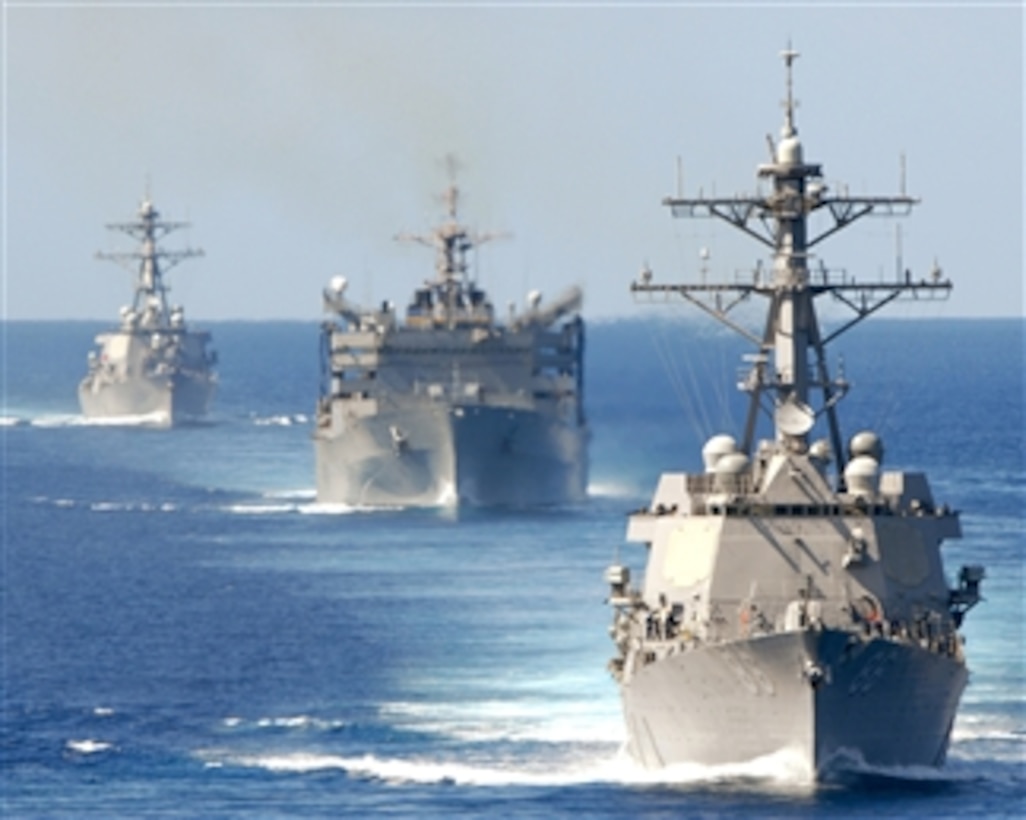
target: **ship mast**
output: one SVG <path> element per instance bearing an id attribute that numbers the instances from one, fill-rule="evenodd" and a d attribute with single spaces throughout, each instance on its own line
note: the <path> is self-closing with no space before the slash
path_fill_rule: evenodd
<path id="1" fill-rule="evenodd" d="M 839 474 L 843 477 L 844 455 L 835 407 L 848 388 L 843 376 L 830 378 L 825 355 L 825 344 L 900 296 L 912 298 L 947 298 L 952 284 L 935 267 L 930 280 L 913 281 L 907 270 L 894 281 L 858 282 L 821 266 L 810 272 L 810 248 L 866 215 L 905 216 L 919 200 L 904 194 L 889 196 L 828 195 L 819 164 L 805 163 L 795 121 L 792 70 L 798 53 L 789 48 L 781 53 L 786 69 L 785 117 L 778 142 L 768 136 L 772 161 L 758 166 L 757 176 L 772 181 L 771 193 L 730 197 L 667 197 L 663 201 L 674 217 L 713 217 L 721 219 L 773 250 L 771 271 L 757 264 L 750 281 L 726 283 L 655 284 L 647 267 L 631 286 L 632 293 L 653 298 L 678 295 L 758 345 L 759 353 L 748 357 L 753 367 L 738 387 L 751 394 L 741 450 L 751 456 L 758 412 L 764 408 L 773 418 L 777 443 L 790 451 L 803 452 L 808 448 L 807 436 L 819 415 L 826 415 Z M 730 312 L 754 293 L 770 300 L 764 330 L 761 338 L 735 322 Z M 827 292 L 856 314 L 824 338 L 817 321 L 814 299 Z M 833 221 L 818 233 L 810 234 L 809 215 L 821 210 Z M 820 397 L 818 410 L 810 405 L 816 392 Z"/>
<path id="2" fill-rule="evenodd" d="M 454 180 L 456 166 L 453 157 L 446 157 L 451 182 L 441 196 L 446 209 L 446 220 L 426 234 L 402 233 L 395 235 L 396 241 L 420 243 L 436 250 L 436 278 L 426 283 L 438 293 L 445 310 L 445 321 L 451 325 L 455 323 L 458 315 L 460 301 L 469 283 L 467 255 L 475 247 L 493 239 L 506 238 L 508 234 L 501 232 L 476 232 L 460 222 L 458 216 L 460 191 Z"/>
<path id="3" fill-rule="evenodd" d="M 137 275 L 132 309 L 136 311 L 155 304 L 159 312 L 158 325 L 166 325 L 169 318 L 167 295 L 168 288 L 163 281 L 164 274 L 177 264 L 186 259 L 204 255 L 202 250 L 189 248 L 176 251 L 164 250 L 158 246 L 158 241 L 171 232 L 189 226 L 188 222 L 173 222 L 161 220 L 159 213 L 147 196 L 140 205 L 137 222 L 109 223 L 106 228 L 128 234 L 140 242 L 139 250 L 128 252 L 97 252 L 96 258 L 116 262 Z"/>

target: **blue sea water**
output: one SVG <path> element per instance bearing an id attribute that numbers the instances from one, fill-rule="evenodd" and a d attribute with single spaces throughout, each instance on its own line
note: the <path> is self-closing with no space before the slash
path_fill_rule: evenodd
<path id="1" fill-rule="evenodd" d="M 703 324 L 630 321 L 592 325 L 588 335 L 586 400 L 593 436 L 591 498 L 580 506 L 537 511 L 357 510 L 314 503 L 311 416 L 317 390 L 317 326 L 312 323 L 210 323 L 221 360 L 221 389 L 210 423 L 171 431 L 83 423 L 74 398 L 96 323 L 4 323 L 2 642 L 1 808 L 4 817 L 335 817 L 339 816 L 638 817 L 1018 817 L 1026 805 L 1026 735 L 1023 560 L 1026 517 L 1023 321 L 870 321 L 838 342 L 853 393 L 840 406 L 845 431 L 871 426 L 883 436 L 888 466 L 928 471 L 936 497 L 962 511 L 965 537 L 944 547 L 949 575 L 965 562 L 986 564 L 985 601 L 968 616 L 965 628 L 972 677 L 955 728 L 948 766 L 942 770 L 879 772 L 815 788 L 801 781 L 784 756 L 731 767 L 681 767 L 657 773 L 642 771 L 625 758 L 617 692 L 604 667 L 611 654 L 602 570 L 617 555 L 640 571 L 643 550 L 624 543 L 625 512 L 647 502 L 661 470 L 698 469 L 700 444 L 712 432 L 737 432 L 744 412 L 732 388 L 744 344 Z"/>

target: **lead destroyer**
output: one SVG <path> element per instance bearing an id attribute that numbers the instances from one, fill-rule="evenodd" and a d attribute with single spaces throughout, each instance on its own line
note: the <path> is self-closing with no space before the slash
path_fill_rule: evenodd
<path id="1" fill-rule="evenodd" d="M 316 414 L 315 442 L 318 501 L 355 505 L 430 506 L 460 503 L 519 506 L 546 505 L 580 501 L 586 496 L 588 431 L 582 406 L 584 329 L 579 313 L 582 292 L 574 287 L 547 306 L 536 291 L 529 294 L 527 309 L 499 324 L 489 299 L 468 274 L 467 252 L 495 235 L 475 233 L 457 220 L 458 189 L 451 184 L 445 195 L 449 218 L 428 235 L 401 235 L 396 238 L 425 244 L 436 250 L 436 276 L 416 290 L 403 322 L 389 302 L 376 309 L 363 309 L 345 297 L 346 279 L 337 276 L 324 293 L 324 307 L 338 318 L 324 323 L 322 334 L 322 386 Z"/>
<path id="2" fill-rule="evenodd" d="M 159 247 L 158 240 L 189 223 L 161 221 L 159 213 L 148 197 L 141 203 L 136 222 L 109 224 L 107 228 L 125 233 L 140 241 L 140 248 L 135 252 L 98 253 L 97 258 L 119 262 L 137 273 L 133 303 L 120 309 L 120 327 L 96 336 L 97 349 L 88 353 L 89 370 L 77 389 L 83 415 L 90 418 L 106 418 L 152 416 L 155 424 L 165 426 L 199 418 L 206 414 L 217 383 L 215 371 L 216 354 L 208 348 L 209 332 L 187 330 L 182 307 L 169 307 L 163 276 L 172 266 L 187 258 L 202 255 L 202 251 L 191 249 L 170 252 Z"/>
<path id="3" fill-rule="evenodd" d="M 773 187 L 768 193 L 732 198 L 666 198 L 674 217 L 718 217 L 773 249 L 773 268 L 732 284 L 656 284 L 647 268 L 631 291 L 657 300 L 680 296 L 750 339 L 759 348 L 739 386 L 751 396 L 742 442 L 721 434 L 703 447 L 704 474 L 663 474 L 650 506 L 630 516 L 626 539 L 647 545 L 647 565 L 641 589 L 631 587 L 629 568 L 618 563 L 606 570 L 615 614 L 611 632 L 617 651 L 609 667 L 620 686 L 630 754 L 648 768 L 683 762 L 714 764 L 741 762 L 784 751 L 797 755 L 812 779 L 849 766 L 938 766 L 944 762 L 957 706 L 968 676 L 959 629 L 965 612 L 978 602 L 983 567 L 963 566 L 955 589 L 948 588 L 939 551 L 942 539 L 961 536 L 958 514 L 935 500 L 923 473 L 880 470 L 884 449 L 875 433 L 858 432 L 843 449 L 835 407 L 848 388 L 844 380 L 828 375 L 825 344 L 900 295 L 922 298 L 947 297 L 951 286 L 936 269 L 927 281 L 902 272 L 895 281 L 860 283 L 811 263 L 810 250 L 821 240 L 867 214 L 905 215 L 917 201 L 907 195 L 858 197 L 827 193 L 819 165 L 805 162 L 795 126 L 790 73 L 796 53 L 788 50 L 786 115 L 781 137 L 771 148 L 771 161 L 757 170 Z M 752 295 L 767 297 L 770 308 L 762 337 L 749 333 L 729 316 L 732 308 Z M 856 314 L 846 323 L 824 336 L 815 317 L 814 298 L 829 293 Z M 775 438 L 755 443 L 760 407 L 773 417 Z M 832 220 L 814 236 L 807 218 L 816 211 Z M 825 416 L 828 439 L 809 441 L 819 417 Z"/>

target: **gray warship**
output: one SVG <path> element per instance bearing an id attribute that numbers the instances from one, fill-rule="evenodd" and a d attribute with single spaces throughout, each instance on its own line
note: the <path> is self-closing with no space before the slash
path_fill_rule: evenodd
<path id="1" fill-rule="evenodd" d="M 416 289 L 403 320 L 387 301 L 377 309 L 363 309 L 346 298 L 346 279 L 336 276 L 323 294 L 325 310 L 334 315 L 322 327 L 321 363 L 322 381 L 316 413 L 315 446 L 318 502 L 379 506 L 537 506 L 578 502 L 586 497 L 588 429 L 583 408 L 584 325 L 579 313 L 583 294 L 574 286 L 548 304 L 533 290 L 523 311 L 511 309 L 507 322 L 497 321 L 492 303 L 469 273 L 467 253 L 498 234 L 476 233 L 457 219 L 459 189 L 452 183 L 444 194 L 448 217 L 427 235 L 400 234 L 396 239 L 428 245 L 436 251 L 435 276 Z"/>
<path id="2" fill-rule="evenodd" d="M 127 234 L 140 242 L 139 250 L 130 252 L 98 253 L 97 258 L 118 262 L 136 274 L 133 304 L 121 308 L 119 327 L 96 336 L 96 348 L 88 355 L 88 372 L 79 385 L 78 393 L 82 414 L 90 419 L 114 419 L 126 417 L 150 417 L 154 426 L 167 426 L 202 418 L 207 412 L 218 381 L 215 373 L 216 353 L 209 347 L 210 333 L 186 329 L 183 308 L 169 305 L 163 276 L 167 270 L 185 259 L 202 255 L 202 251 L 191 249 L 172 251 L 159 248 L 158 241 L 173 230 L 186 227 L 188 223 L 163 221 L 148 197 L 141 203 L 136 221 L 106 225 L 110 229 Z"/>
<path id="3" fill-rule="evenodd" d="M 715 435 L 702 449 L 704 472 L 662 474 L 650 505 L 630 515 L 626 540 L 647 545 L 643 583 L 632 586 L 629 566 L 618 561 L 606 570 L 614 616 L 610 632 L 617 649 L 609 668 L 619 687 L 631 757 L 650 769 L 686 762 L 714 765 L 739 763 L 781 754 L 816 782 L 844 773 L 943 764 L 955 715 L 968 675 L 959 628 L 967 611 L 979 601 L 983 567 L 963 566 L 950 589 L 941 559 L 941 540 L 961 536 L 958 513 L 936 501 L 924 474 L 881 469 L 885 449 L 879 436 L 863 429 L 843 445 L 835 407 L 849 388 L 843 376 L 829 374 L 824 347 L 840 334 L 900 296 L 922 299 L 945 298 L 952 287 L 937 268 L 921 279 L 899 266 L 894 280 L 863 283 L 813 260 L 812 247 L 866 215 L 904 216 L 918 202 L 903 192 L 896 196 L 852 196 L 827 190 L 819 165 L 805 161 L 795 125 L 791 68 L 797 52 L 783 51 L 788 86 L 781 139 L 770 138 L 771 160 L 757 169 L 770 190 L 730 198 L 673 196 L 663 200 L 676 217 L 717 217 L 771 248 L 772 265 L 720 284 L 658 284 L 647 266 L 630 288 L 642 301 L 687 301 L 748 338 L 755 346 L 737 386 L 750 394 L 743 436 Z M 769 304 L 763 334 L 748 331 L 732 309 L 756 295 Z M 828 293 L 849 311 L 843 323 L 827 333 L 819 325 L 813 302 Z M 773 439 L 756 441 L 758 419 L 765 413 L 772 421 Z M 825 438 L 814 438 L 821 423 Z"/>

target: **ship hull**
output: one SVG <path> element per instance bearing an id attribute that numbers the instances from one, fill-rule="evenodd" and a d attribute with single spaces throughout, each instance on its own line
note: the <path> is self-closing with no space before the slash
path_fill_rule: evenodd
<path id="1" fill-rule="evenodd" d="M 655 661 L 639 669 L 621 688 L 631 755 L 645 766 L 655 768 L 684 762 L 714 765 L 745 762 L 783 751 L 798 755 L 810 778 L 819 779 L 844 768 L 875 767 L 937 766 L 944 762 L 956 709 L 968 676 L 962 661 L 910 644 L 881 639 L 865 642 L 842 631 L 825 630 L 817 632 L 794 632 L 697 648 Z M 814 667 L 823 674 L 815 686 L 808 671 Z"/>
<path id="2" fill-rule="evenodd" d="M 93 377 L 86 377 L 79 386 L 79 399 L 82 415 L 92 419 L 113 419 L 125 417 L 154 416 L 154 424 L 168 426 L 198 420 L 207 414 L 216 386 L 215 380 L 208 375 L 192 377 L 178 373 L 159 377 L 137 377 L 114 381 L 103 381 Z"/>
<path id="3" fill-rule="evenodd" d="M 586 498 L 586 430 L 537 412 L 497 407 L 436 405 L 431 407 L 380 413 L 371 417 L 351 419 L 339 433 L 323 428 L 315 434 L 318 500 L 323 503 L 378 506 L 440 506 L 459 502 L 482 506 L 537 506 L 577 502 Z"/>

